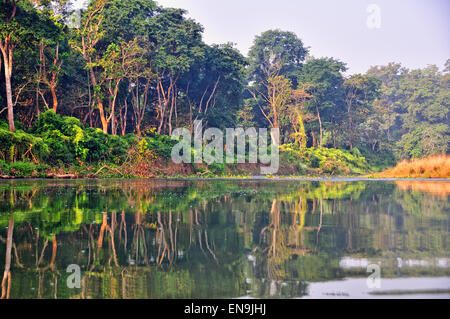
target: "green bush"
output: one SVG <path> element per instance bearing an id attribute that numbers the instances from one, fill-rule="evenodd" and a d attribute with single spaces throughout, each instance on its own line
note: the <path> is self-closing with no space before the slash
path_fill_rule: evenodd
<path id="1" fill-rule="evenodd" d="M 37 164 L 27 161 L 19 161 L 11 163 L 5 162 L 7 161 L 0 160 L 0 173 L 4 175 L 12 176 L 17 177 L 40 177 L 45 175 L 45 171 L 50 167 L 47 165 Z"/>
<path id="2" fill-rule="evenodd" d="M 118 164 L 123 162 L 126 157 L 128 148 L 134 143 L 136 143 L 137 137 L 132 134 L 128 134 L 124 137 L 105 134 L 98 128 L 88 128 L 84 131 L 88 134 L 82 145 L 88 150 L 86 158 L 86 161 L 91 163 L 103 161 L 106 162 L 112 162 Z"/>
<path id="3" fill-rule="evenodd" d="M 82 123 L 78 119 L 71 117 L 62 117 L 50 110 L 41 114 L 30 131 L 34 134 L 40 136 L 48 146 L 51 152 L 44 159 L 46 162 L 54 164 L 59 163 L 69 164 L 74 162 L 78 159 L 84 161 L 89 150 L 84 145 L 87 138 L 86 133 L 83 129 Z"/>
<path id="4" fill-rule="evenodd" d="M 171 154 L 173 146 L 177 144 L 179 142 L 175 140 L 172 140 L 170 136 L 155 134 L 157 133 L 153 133 L 149 135 L 151 136 L 147 136 L 146 139 L 148 143 L 148 147 L 151 151 L 164 158 L 167 159 L 171 158 Z"/>
<path id="5" fill-rule="evenodd" d="M 341 174 L 349 172 L 349 169 L 347 164 L 340 160 L 333 160 L 329 158 L 328 158 L 321 162 L 320 167 L 322 172 L 326 174 L 334 175 Z"/>
<path id="6" fill-rule="evenodd" d="M 136 141 L 136 136 L 130 133 L 124 137 L 105 134 L 99 128 L 84 127 L 78 119 L 71 117 L 62 117 L 51 110 L 41 114 L 41 115 L 34 124 L 31 132 L 41 137 L 50 150 L 48 156 L 44 158 L 45 161 L 53 164 L 58 163 L 69 164 L 81 162 L 88 162 L 92 163 L 103 162 L 110 162 L 118 164 L 124 161 L 126 157 L 128 148 Z"/>
<path id="7" fill-rule="evenodd" d="M 17 161 L 15 160 L 33 159 L 37 160 L 41 159 L 49 154 L 50 150 L 42 138 L 37 137 L 18 129 L 14 133 L 9 131 L 7 125 L 0 125 L 0 159 L 10 162 Z"/>
<path id="8" fill-rule="evenodd" d="M 370 166 L 357 148 L 351 151 L 329 148 L 306 148 L 300 149 L 296 144 L 285 144 L 280 146 L 282 157 L 291 161 L 295 161 L 302 165 L 301 169 L 305 170 L 305 166 L 316 169 L 321 172 L 328 174 L 360 173 L 370 170 Z"/>

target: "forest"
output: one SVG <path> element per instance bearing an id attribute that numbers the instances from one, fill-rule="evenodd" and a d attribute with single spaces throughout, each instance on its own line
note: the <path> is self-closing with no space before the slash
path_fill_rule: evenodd
<path id="1" fill-rule="evenodd" d="M 0 45 L 1 57 L 0 98 L 0 175 L 8 177 L 79 176 L 158 176 L 181 175 L 222 176 L 252 174 L 252 168 L 226 164 L 194 165 L 187 167 L 170 167 L 170 150 L 175 142 L 169 137 L 175 128 L 184 127 L 193 132 L 193 122 L 201 119 L 205 128 L 264 127 L 280 129 L 280 174 L 293 175 L 329 174 L 334 175 L 361 174 L 383 170 L 402 160 L 417 159 L 447 153 L 449 148 L 450 58 L 440 66 L 430 65 L 421 69 L 407 69 L 397 62 L 372 67 L 363 74 L 346 74 L 347 64 L 334 57 L 313 57 L 309 48 L 296 33 L 275 29 L 257 35 L 246 57 L 231 43 L 208 45 L 202 39 L 203 27 L 182 9 L 162 7 L 152 0 L 91 0 L 85 10 L 74 10 L 69 0 L 0 0 Z"/>

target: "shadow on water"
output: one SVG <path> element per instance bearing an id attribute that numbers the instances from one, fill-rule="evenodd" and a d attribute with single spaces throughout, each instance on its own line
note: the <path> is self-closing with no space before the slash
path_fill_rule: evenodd
<path id="1" fill-rule="evenodd" d="M 439 287 L 430 286 L 425 296 L 433 296 L 432 289 L 450 288 L 449 182 L 369 181 L 339 181 L 195 180 L 83 180 L 71 181 L 18 180 L 0 183 L 0 266 L 3 270 L 1 298 L 222 298 L 239 297 L 280 298 L 309 296 L 320 297 L 334 296 L 332 286 L 336 282 L 358 282 L 368 277 L 367 265 L 380 264 L 382 277 L 395 291 L 396 283 L 408 278 L 424 279 L 441 277 Z M 68 285 L 74 278 L 68 265 L 80 266 L 79 288 Z M 347 296 L 360 296 L 361 290 L 354 285 L 345 285 Z M 378 293 L 365 290 L 363 294 L 375 297 Z"/>

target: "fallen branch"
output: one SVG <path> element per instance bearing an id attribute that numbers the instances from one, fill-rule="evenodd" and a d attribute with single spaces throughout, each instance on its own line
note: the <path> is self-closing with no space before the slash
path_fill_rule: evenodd
<path id="1" fill-rule="evenodd" d="M 93 176 L 97 176 L 103 169 L 108 169 L 117 173 L 122 176 L 124 175 L 123 173 L 116 169 L 108 166 L 106 165 L 105 165 L 101 167 L 97 172 L 93 174 Z"/>
<path id="2" fill-rule="evenodd" d="M 47 176 L 49 178 L 77 178 L 77 175 L 73 174 L 62 174 L 48 173 Z"/>

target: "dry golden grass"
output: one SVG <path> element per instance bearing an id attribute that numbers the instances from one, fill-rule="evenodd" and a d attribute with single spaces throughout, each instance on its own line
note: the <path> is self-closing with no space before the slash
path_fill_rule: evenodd
<path id="1" fill-rule="evenodd" d="M 393 168 L 380 173 L 375 175 L 376 177 L 395 178 L 450 178 L 450 155 L 444 154 L 440 155 L 436 155 L 421 159 L 415 159 L 408 161 L 405 160 L 400 162 Z"/>

